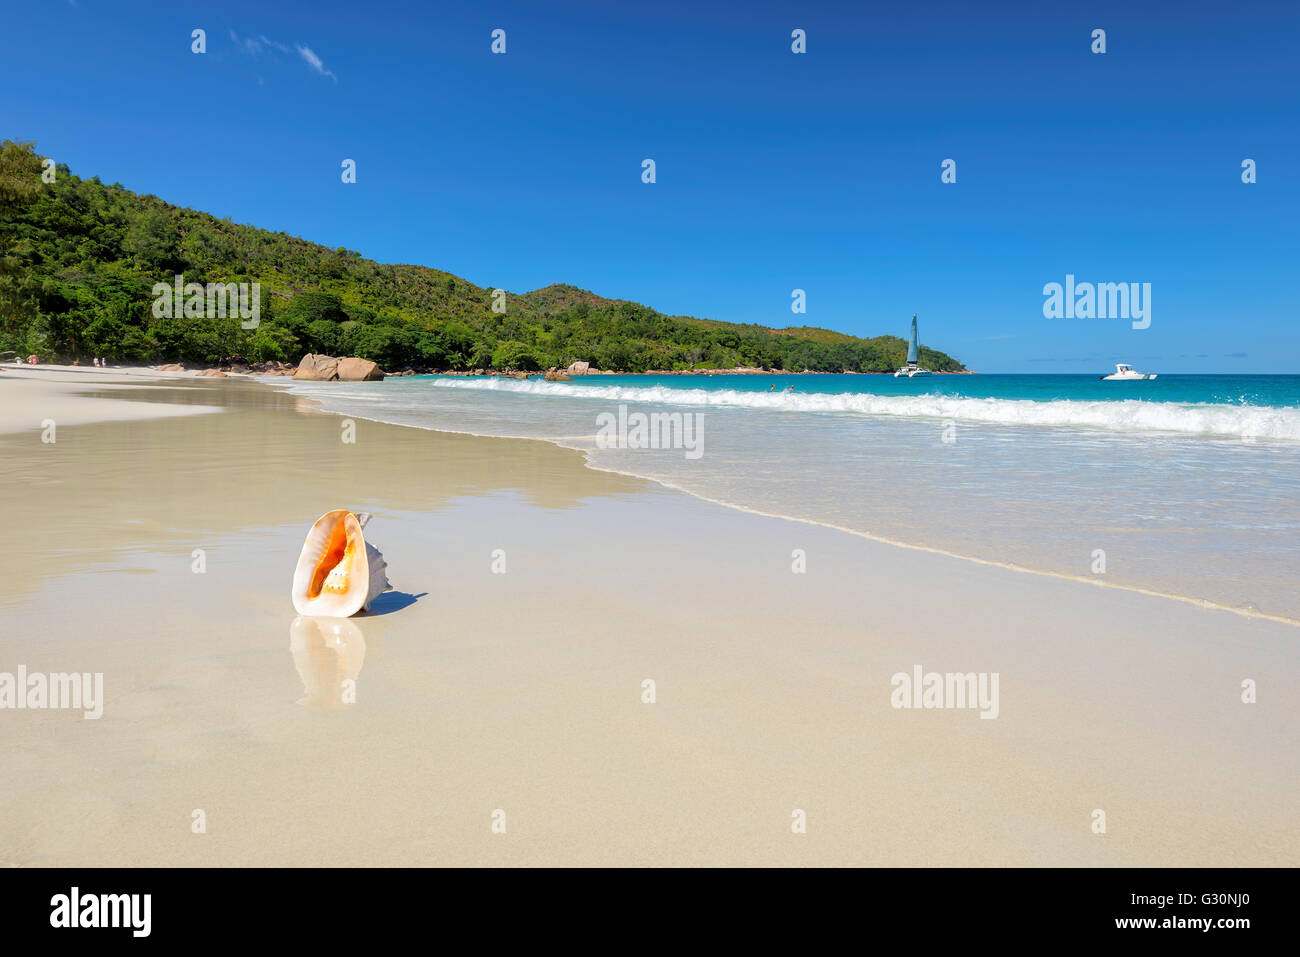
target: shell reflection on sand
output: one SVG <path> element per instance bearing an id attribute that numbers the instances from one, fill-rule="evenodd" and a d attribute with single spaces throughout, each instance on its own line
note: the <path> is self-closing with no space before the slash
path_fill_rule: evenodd
<path id="1" fill-rule="evenodd" d="M 354 623 L 346 619 L 298 616 L 290 625 L 290 646 L 295 666 L 303 683 L 305 695 L 296 703 L 310 707 L 341 708 L 357 703 L 356 681 L 362 668 L 366 649 L 364 635 Z"/>

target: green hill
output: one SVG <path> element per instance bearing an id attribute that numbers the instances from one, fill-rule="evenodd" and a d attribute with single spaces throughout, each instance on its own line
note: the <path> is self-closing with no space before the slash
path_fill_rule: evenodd
<path id="1" fill-rule="evenodd" d="M 596 368 L 627 372 L 745 367 L 788 370 L 887 372 L 903 364 L 906 341 L 893 335 L 864 339 L 810 327 L 779 329 L 663 314 L 645 306 L 560 283 L 522 294 L 504 294 L 505 311 L 493 311 L 494 292 L 432 267 L 376 263 L 346 249 L 331 249 L 295 237 L 231 222 L 57 168 L 54 183 L 42 182 L 42 158 L 28 145 L 6 140 L 0 147 L 0 352 L 34 353 L 46 361 L 107 356 L 119 362 L 185 361 L 209 364 L 229 359 L 297 361 L 306 352 L 362 356 L 387 368 L 537 370 L 586 360 Z M 154 283 L 170 283 L 177 273 L 188 283 L 261 283 L 261 321 L 255 330 L 242 330 L 238 317 L 154 317 Z M 965 368 L 946 354 L 922 347 L 921 365 L 941 372 Z"/>

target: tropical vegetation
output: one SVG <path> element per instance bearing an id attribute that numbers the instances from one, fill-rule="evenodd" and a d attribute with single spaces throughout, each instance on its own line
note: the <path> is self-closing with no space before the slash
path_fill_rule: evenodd
<path id="1" fill-rule="evenodd" d="M 119 362 L 213 364 L 230 360 L 296 362 L 306 353 L 360 356 L 388 369 L 534 371 L 586 360 L 594 368 L 626 372 L 753 367 L 785 371 L 882 372 L 897 368 L 905 359 L 906 341 L 896 336 L 862 338 L 810 327 L 780 329 L 665 314 L 634 302 L 605 298 L 571 285 L 558 284 L 521 294 L 499 293 L 433 267 L 377 263 L 345 248 L 328 248 L 296 237 L 240 224 L 91 178 L 84 179 L 44 161 L 31 143 L 0 143 L 0 349 L 51 361 L 103 356 Z M 260 322 L 245 330 L 238 315 L 154 315 L 155 283 L 172 283 L 177 274 L 187 283 L 260 283 Z M 922 347 L 921 365 L 941 372 L 965 368 L 945 353 Z"/>

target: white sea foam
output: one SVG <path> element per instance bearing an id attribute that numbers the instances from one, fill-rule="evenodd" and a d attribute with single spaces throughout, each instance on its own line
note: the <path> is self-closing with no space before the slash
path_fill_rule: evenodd
<path id="1" fill-rule="evenodd" d="M 741 408 L 790 412 L 832 413 L 961 420 L 996 424 L 1100 429 L 1115 432 L 1155 432 L 1300 441 L 1300 408 L 1204 403 L 1175 403 L 1133 399 L 1104 401 L 1055 400 L 1049 401 L 965 397 L 935 394 L 893 396 L 864 393 L 802 393 L 668 388 L 663 386 L 576 385 L 530 380 L 445 378 L 429 380 L 436 387 L 463 390 L 479 390 L 545 397 Z"/>

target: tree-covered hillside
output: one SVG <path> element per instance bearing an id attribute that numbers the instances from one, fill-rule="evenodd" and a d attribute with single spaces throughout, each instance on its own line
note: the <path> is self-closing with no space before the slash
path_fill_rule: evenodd
<path id="1" fill-rule="evenodd" d="M 431 267 L 375 263 L 347 249 L 330 249 L 292 236 L 238 224 L 92 179 L 81 179 L 59 165 L 51 183 L 32 145 L 6 141 L 0 147 L 0 352 L 34 353 L 46 361 L 105 356 L 119 362 L 217 362 L 227 359 L 298 361 L 305 352 L 361 356 L 386 368 L 537 370 L 587 360 L 595 368 L 631 372 L 759 366 L 767 369 L 883 372 L 899 367 L 905 358 L 906 342 L 895 335 L 864 339 L 807 327 L 782 329 L 673 316 L 631 302 L 606 299 L 571 285 L 554 285 L 520 295 L 506 293 L 504 312 L 493 311 L 493 291 Z M 237 316 L 153 316 L 153 285 L 172 282 L 177 273 L 188 283 L 261 283 L 260 325 L 245 331 Z M 960 371 L 964 366 L 945 354 L 922 347 L 920 364 L 933 370 Z"/>

